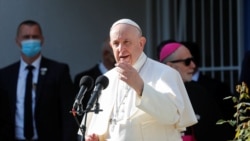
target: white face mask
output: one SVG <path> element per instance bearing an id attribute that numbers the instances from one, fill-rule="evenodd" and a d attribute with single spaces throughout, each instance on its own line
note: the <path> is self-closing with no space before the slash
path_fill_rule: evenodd
<path id="1" fill-rule="evenodd" d="M 32 57 L 38 54 L 41 50 L 41 41 L 36 39 L 30 39 L 26 40 L 23 40 L 21 43 L 21 48 L 22 48 L 21 50 L 23 54 L 24 54 L 28 57 Z"/>

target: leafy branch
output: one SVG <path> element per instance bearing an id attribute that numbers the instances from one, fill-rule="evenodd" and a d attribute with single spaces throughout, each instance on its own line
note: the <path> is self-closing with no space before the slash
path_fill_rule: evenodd
<path id="1" fill-rule="evenodd" d="M 223 99 L 232 99 L 235 104 L 234 107 L 236 110 L 236 111 L 233 116 L 233 119 L 229 120 L 224 120 L 222 119 L 218 120 L 216 124 L 220 125 L 226 123 L 230 124 L 231 126 L 235 127 L 235 136 L 233 140 L 230 141 L 250 141 L 250 104 L 249 102 L 250 98 L 249 94 L 249 90 L 246 84 L 243 81 L 241 85 L 236 85 L 236 92 L 239 94 L 235 96 L 230 96 Z"/>

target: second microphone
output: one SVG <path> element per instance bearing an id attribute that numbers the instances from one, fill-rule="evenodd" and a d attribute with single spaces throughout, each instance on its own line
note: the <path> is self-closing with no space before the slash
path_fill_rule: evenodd
<path id="1" fill-rule="evenodd" d="M 95 86 L 93 91 L 91 95 L 91 97 L 88 102 L 86 109 L 86 112 L 89 112 L 92 108 L 95 102 L 98 102 L 98 99 L 101 93 L 101 91 L 107 87 L 109 83 L 109 81 L 107 77 L 103 75 L 102 75 L 98 77 L 95 82 Z"/>

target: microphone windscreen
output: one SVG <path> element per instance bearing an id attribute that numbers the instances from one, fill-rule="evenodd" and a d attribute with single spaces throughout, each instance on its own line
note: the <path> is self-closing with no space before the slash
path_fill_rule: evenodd
<path id="1" fill-rule="evenodd" d="M 93 78 L 90 78 L 92 77 L 85 75 L 87 76 L 83 76 L 80 81 L 79 85 L 80 87 L 84 85 L 85 86 L 87 87 L 87 91 L 91 90 L 93 88 L 94 82 Z"/>
<path id="2" fill-rule="evenodd" d="M 98 85 L 96 84 L 101 84 L 103 87 L 104 90 L 108 85 L 109 84 L 109 80 L 106 76 L 102 75 L 100 76 L 96 79 L 96 80 L 95 84 Z"/>

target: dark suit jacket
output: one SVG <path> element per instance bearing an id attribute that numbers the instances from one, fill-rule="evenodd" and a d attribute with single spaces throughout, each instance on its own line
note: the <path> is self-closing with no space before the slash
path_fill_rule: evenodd
<path id="1" fill-rule="evenodd" d="M 220 109 L 212 97 L 204 87 L 196 82 L 192 81 L 193 82 L 186 82 L 185 85 L 188 94 L 195 113 L 198 118 L 198 123 L 191 127 L 189 127 L 186 133 L 190 135 L 193 132 L 195 136 L 197 141 L 225 141 L 228 139 L 233 139 L 227 135 L 229 134 L 224 132 L 224 131 L 228 128 L 220 125 L 216 125 L 216 122 L 220 119 L 222 119 L 222 115 Z"/>
<path id="2" fill-rule="evenodd" d="M 218 105 L 218 107 L 216 108 L 220 109 L 221 113 L 222 113 L 222 117 L 216 120 L 222 119 L 227 120 L 232 119 L 235 112 L 234 105 L 233 101 L 231 99 L 225 100 L 223 99 L 226 97 L 234 95 L 231 93 L 229 85 L 228 85 L 225 83 L 218 80 L 214 79 L 202 74 L 200 74 L 197 83 L 198 83 L 204 87 L 208 93 L 213 99 L 214 100 L 216 105 Z M 232 139 L 233 139 L 235 132 L 233 127 L 228 124 L 225 124 L 221 125 L 216 125 L 221 127 L 220 131 L 217 131 L 221 134 L 218 136 L 227 136 L 227 140 Z M 225 141 L 225 138 L 224 139 Z"/>
<path id="3" fill-rule="evenodd" d="M 241 73 L 240 78 L 239 82 L 240 80 L 240 83 L 244 81 L 250 89 L 250 51 L 247 51 L 245 54 L 244 58 L 242 62 Z"/>
<path id="4" fill-rule="evenodd" d="M 87 75 L 91 77 L 92 77 L 95 81 L 97 77 L 101 75 L 102 75 L 102 74 L 99 68 L 99 64 L 96 64 L 96 65 L 89 69 L 79 73 L 75 76 L 74 82 L 74 86 L 77 92 L 78 90 L 79 92 L 79 84 L 82 77 Z M 89 90 L 89 91 L 85 93 L 84 98 L 82 100 L 82 105 L 83 109 L 85 109 L 91 95 L 92 91 L 94 87 L 93 88 Z M 81 118 L 82 117 L 78 118 L 81 119 Z"/>
<path id="5" fill-rule="evenodd" d="M 39 140 L 40 141 L 75 141 L 77 136 L 77 125 L 73 117 L 69 112 L 72 107 L 74 99 L 74 90 L 72 81 L 69 73 L 69 69 L 68 65 L 56 62 L 42 57 L 40 68 L 47 68 L 47 72 L 43 75 L 39 70 L 38 83 L 36 89 L 36 95 L 35 118 Z M 16 95 L 18 76 L 20 64 L 20 61 L 19 61 L 0 70 L 0 108 L 2 113 L 0 115 L 0 140 L 7 141 L 13 141 L 15 136 L 15 122 L 16 100 L 17 96 Z"/>
<path id="6" fill-rule="evenodd" d="M 234 103 L 231 101 L 233 100 L 224 100 L 225 97 L 232 96 L 229 85 L 228 85 L 225 83 L 219 81 L 215 79 L 213 79 L 205 75 L 201 74 L 200 74 L 197 82 L 204 87 L 205 87 L 208 92 L 214 99 L 217 105 L 218 105 L 222 112 L 223 116 L 223 118 L 228 119 L 232 117 L 235 111 L 234 107 L 233 109 Z"/>

